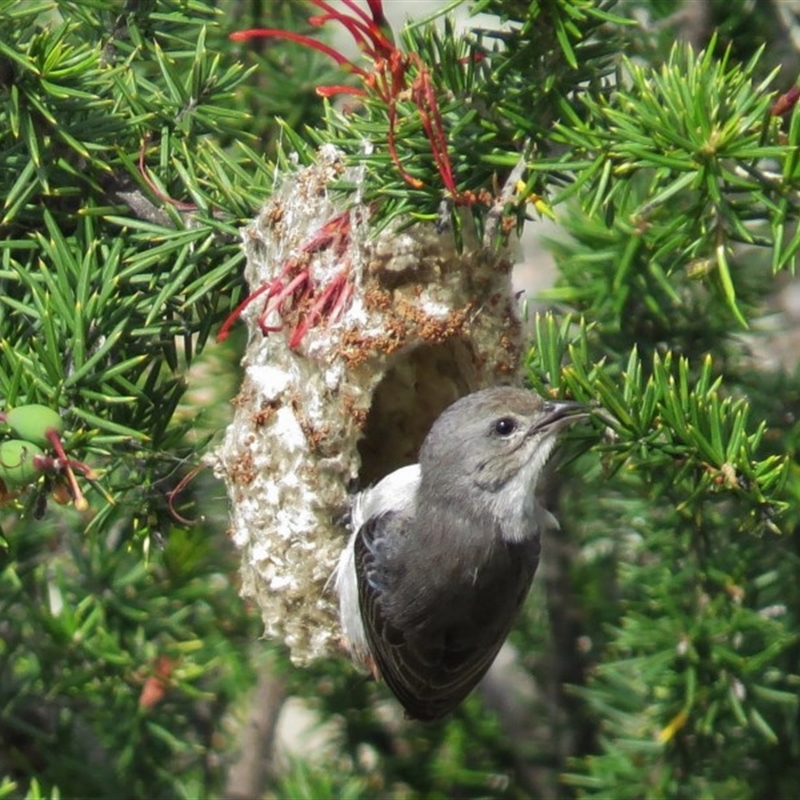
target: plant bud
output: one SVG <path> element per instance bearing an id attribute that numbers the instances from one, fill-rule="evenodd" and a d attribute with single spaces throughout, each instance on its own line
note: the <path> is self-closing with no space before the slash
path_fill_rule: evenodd
<path id="1" fill-rule="evenodd" d="M 14 434 L 20 438 L 36 444 L 42 447 L 46 447 L 51 444 L 46 435 L 48 431 L 55 430 L 59 435 L 63 432 L 64 424 L 58 412 L 46 406 L 39 404 L 30 404 L 15 408 L 7 413 L 6 422 Z"/>
<path id="2" fill-rule="evenodd" d="M 22 487 L 32 483 L 41 475 L 41 471 L 34 463 L 35 457 L 44 455 L 41 448 L 31 442 L 18 439 L 11 439 L 0 442 L 0 479 L 8 490 Z"/>

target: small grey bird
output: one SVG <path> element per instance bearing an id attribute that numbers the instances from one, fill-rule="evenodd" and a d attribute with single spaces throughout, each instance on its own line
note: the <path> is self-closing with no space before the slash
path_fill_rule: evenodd
<path id="1" fill-rule="evenodd" d="M 355 497 L 352 509 L 353 532 L 335 573 L 344 637 L 354 660 L 384 680 L 412 719 L 435 720 L 444 717 L 461 703 L 487 671 L 503 643 L 528 592 L 539 558 L 541 532 L 558 525 L 553 516 L 535 499 L 534 490 L 561 429 L 588 414 L 578 403 L 546 401 L 531 392 L 503 386 L 476 392 L 455 402 L 435 421 L 421 448 L 419 463 L 399 469 Z"/>

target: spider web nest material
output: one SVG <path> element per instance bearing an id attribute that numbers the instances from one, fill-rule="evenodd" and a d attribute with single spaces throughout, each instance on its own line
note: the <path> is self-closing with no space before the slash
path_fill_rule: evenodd
<path id="1" fill-rule="evenodd" d="M 252 291 L 272 284 L 292 258 L 307 271 L 307 283 L 320 298 L 335 280 L 348 291 L 347 304 L 337 309 L 338 319 L 319 319 L 295 341 L 309 304 L 303 300 L 271 309 L 261 302 L 252 302 L 242 314 L 249 328 L 242 387 L 235 401 L 235 417 L 214 457 L 216 471 L 225 481 L 231 504 L 231 534 L 242 555 L 242 594 L 255 600 L 261 611 L 267 637 L 285 642 L 296 664 L 340 652 L 341 636 L 330 577 L 348 537 L 346 520 L 350 493 L 415 460 L 423 438 L 440 412 L 459 397 L 485 386 L 517 381 L 521 349 L 520 323 L 510 281 L 511 253 L 476 245 L 457 250 L 452 235 L 422 223 L 401 231 L 388 229 L 370 238 L 368 207 L 329 189 L 332 181 L 359 182 L 359 170 L 345 167 L 342 156 L 334 147 L 322 147 L 314 164 L 286 175 L 261 213 L 242 233 L 247 259 L 246 276 Z M 307 246 L 331 220 L 338 220 L 343 236 L 331 238 L 328 246 L 312 249 Z"/>

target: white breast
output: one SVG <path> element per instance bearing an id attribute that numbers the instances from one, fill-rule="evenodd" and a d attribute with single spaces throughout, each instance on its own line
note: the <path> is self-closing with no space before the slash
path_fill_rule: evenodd
<path id="1" fill-rule="evenodd" d="M 531 537 L 541 535 L 543 530 L 558 524 L 553 516 L 536 502 L 535 489 L 547 461 L 556 441 L 555 435 L 551 435 L 538 441 L 532 458 L 517 471 L 513 476 L 491 499 L 492 512 L 505 540 L 512 542 L 519 542 Z"/>

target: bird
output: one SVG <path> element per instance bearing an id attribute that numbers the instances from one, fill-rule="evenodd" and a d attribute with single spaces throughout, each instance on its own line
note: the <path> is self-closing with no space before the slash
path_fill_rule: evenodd
<path id="1" fill-rule="evenodd" d="M 354 497 L 351 507 L 351 534 L 334 572 L 344 642 L 355 664 L 383 680 L 402 706 L 408 718 L 431 722 L 444 718 L 459 706 L 488 670 L 506 638 L 527 595 L 539 561 L 541 534 L 559 524 L 536 498 L 535 490 L 562 429 L 589 414 L 585 406 L 571 401 L 549 401 L 524 388 L 493 387 L 465 395 L 443 411 L 420 446 L 419 462 L 396 470 Z"/>

